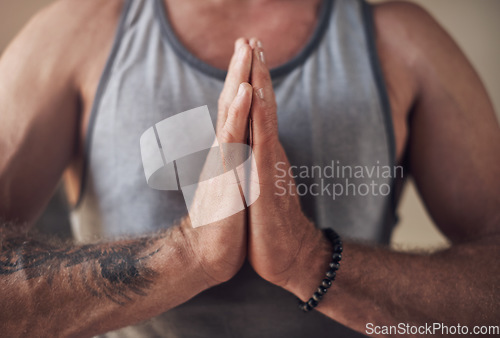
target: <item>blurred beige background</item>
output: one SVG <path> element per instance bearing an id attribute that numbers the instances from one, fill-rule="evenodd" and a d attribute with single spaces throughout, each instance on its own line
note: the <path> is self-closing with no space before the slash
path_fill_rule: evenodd
<path id="1" fill-rule="evenodd" d="M 498 17 L 500 13 L 500 0 L 411 0 L 425 8 L 439 21 L 458 43 L 471 61 L 483 80 L 493 101 L 498 117 L 500 116 L 500 46 L 498 38 L 500 34 L 500 21 Z M 409 184 L 406 188 L 402 201 L 399 208 L 400 222 L 394 233 L 392 242 L 396 247 L 409 248 L 434 248 L 448 244 L 446 240 L 433 225 L 426 212 L 415 190 L 413 184 Z M 54 0 L 0 0 L 0 54 L 11 40 L 35 12 Z M 382 2 L 382 0 L 370 0 L 374 2 Z"/>

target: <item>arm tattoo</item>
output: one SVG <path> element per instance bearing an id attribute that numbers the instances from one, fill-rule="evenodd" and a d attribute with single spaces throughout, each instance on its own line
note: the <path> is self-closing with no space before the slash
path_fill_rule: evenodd
<path id="1" fill-rule="evenodd" d="M 50 286 L 58 273 L 66 272 L 67 280 L 73 284 L 77 275 L 89 293 L 98 298 L 105 297 L 118 304 L 122 305 L 132 300 L 131 296 L 136 295 L 145 296 L 147 290 L 151 288 L 156 272 L 145 265 L 145 261 L 158 252 L 160 248 L 148 253 L 145 249 L 155 244 L 157 238 L 143 238 L 126 242 L 122 244 L 102 244 L 75 246 L 56 245 L 31 239 L 26 236 L 5 236 L 0 230 L 0 276 L 12 275 L 23 270 L 26 280 L 45 277 Z"/>

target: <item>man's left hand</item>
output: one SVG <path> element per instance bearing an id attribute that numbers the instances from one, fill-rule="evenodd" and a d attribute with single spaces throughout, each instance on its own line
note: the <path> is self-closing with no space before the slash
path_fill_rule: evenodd
<path id="1" fill-rule="evenodd" d="M 257 167 L 260 189 L 260 195 L 256 202 L 249 207 L 249 243 L 248 254 L 249 260 L 255 271 L 263 278 L 274 284 L 286 288 L 293 278 L 310 265 L 310 261 L 316 257 L 319 251 L 329 244 L 320 231 L 303 214 L 293 178 L 288 170 L 290 166 L 284 150 L 278 138 L 277 117 L 277 107 L 269 71 L 265 63 L 264 50 L 255 43 L 251 77 L 251 83 L 254 89 L 251 112 L 253 137 L 253 150 Z M 283 194 L 282 189 L 278 189 L 276 180 L 284 180 L 283 186 L 287 186 L 287 193 Z M 286 168 L 287 173 L 284 178 L 281 169 L 278 173 L 277 164 L 280 169 Z"/>

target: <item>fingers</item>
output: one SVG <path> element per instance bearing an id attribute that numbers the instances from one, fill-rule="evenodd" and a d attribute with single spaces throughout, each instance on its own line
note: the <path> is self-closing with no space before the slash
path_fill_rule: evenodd
<path id="1" fill-rule="evenodd" d="M 238 90 L 236 96 L 228 109 L 227 118 L 221 130 L 219 137 L 219 141 L 222 143 L 245 143 L 247 138 L 248 123 L 248 119 L 252 102 L 252 87 L 248 82 L 244 82 L 237 86 Z"/>
<path id="2" fill-rule="evenodd" d="M 245 107 L 250 103 L 251 107 L 250 115 L 252 120 L 252 130 L 251 141 L 253 145 L 259 146 L 278 139 L 277 120 L 277 108 L 270 74 L 266 64 L 264 49 L 261 42 L 255 38 L 248 40 L 241 38 L 235 42 L 235 52 L 231 60 L 228 72 L 219 101 L 219 111 L 217 127 L 218 134 L 222 137 L 221 142 L 232 143 L 246 143 L 246 137 L 248 121 L 248 112 Z M 242 97 L 235 99 L 241 83 L 246 83 L 242 88 Z M 248 97 L 248 82 L 252 83 L 254 93 Z"/>
<path id="3" fill-rule="evenodd" d="M 243 38 L 241 38 L 235 41 L 235 50 L 231 59 L 227 75 L 225 81 L 223 89 L 219 98 L 218 130 L 220 130 L 226 121 L 229 108 L 237 93 L 239 85 L 244 82 L 249 82 L 252 62 L 252 52 L 247 40 Z"/>
<path id="4" fill-rule="evenodd" d="M 251 74 L 251 82 L 254 90 L 251 110 L 252 126 L 252 141 L 255 146 L 263 145 L 267 143 L 278 139 L 277 118 L 277 107 L 270 74 L 265 62 L 265 54 L 261 43 L 255 39 L 251 39 L 250 44 L 254 46 L 253 51 Z"/>
<path id="5" fill-rule="evenodd" d="M 262 44 L 260 40 L 254 37 L 249 40 L 249 44 L 252 49 L 259 47 L 262 47 Z"/>

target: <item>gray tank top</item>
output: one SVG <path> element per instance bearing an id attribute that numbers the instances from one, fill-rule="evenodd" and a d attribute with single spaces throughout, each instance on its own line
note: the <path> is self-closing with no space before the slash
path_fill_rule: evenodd
<path id="1" fill-rule="evenodd" d="M 395 221 L 392 189 L 393 177 L 386 172 L 394 163 L 394 140 L 389 103 L 375 49 L 371 8 L 362 0 L 324 0 L 314 34 L 300 52 L 286 64 L 271 70 L 278 107 L 279 137 L 294 169 L 304 212 L 319 228 L 334 227 L 343 237 L 378 243 L 388 243 Z M 125 5 L 113 47 L 99 85 L 92 112 L 86 140 L 85 163 L 80 199 L 71 213 L 72 228 L 77 241 L 84 242 L 148 233 L 173 225 L 188 212 L 181 192 L 152 190 L 147 184 L 142 165 L 139 140 L 143 132 L 162 119 L 207 104 L 215 127 L 218 101 L 226 73 L 203 62 L 190 53 L 177 38 L 171 26 L 162 0 L 128 0 Z M 263 280 L 246 264 L 233 280 L 203 292 L 186 303 L 142 324 L 109 333 L 108 336 L 133 337 L 302 337 L 325 336 L 354 337 L 359 335 L 317 312 L 305 314 L 298 310 L 295 296 Z"/>

